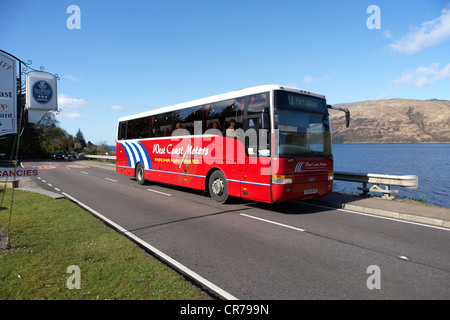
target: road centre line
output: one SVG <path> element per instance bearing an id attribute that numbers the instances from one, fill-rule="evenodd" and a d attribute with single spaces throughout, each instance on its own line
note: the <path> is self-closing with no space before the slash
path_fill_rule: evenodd
<path id="1" fill-rule="evenodd" d="M 88 175 L 89 173 L 83 171 L 79 171 L 83 174 L 84 174 Z"/>
<path id="2" fill-rule="evenodd" d="M 173 196 L 170 194 L 159 191 L 151 189 L 146 189 L 149 191 L 160 194 L 168 196 Z"/>
<path id="3" fill-rule="evenodd" d="M 63 192 L 62 194 L 67 198 L 76 203 L 81 207 L 90 212 L 129 238 L 136 242 L 145 247 L 161 259 L 181 272 L 187 275 L 196 281 L 200 283 L 222 297 L 228 300 L 238 300 L 237 298 L 225 291 L 206 279 L 201 276 L 180 263 L 156 248 L 152 246 L 132 233 L 101 214 L 88 206 L 67 194 Z"/>
<path id="4" fill-rule="evenodd" d="M 242 216 L 243 216 L 254 219 L 258 220 L 272 224 L 280 226 L 298 231 L 304 232 L 306 230 L 299 228 L 288 225 L 280 223 L 265 219 L 249 215 L 241 213 L 239 214 Z"/>
<path id="5" fill-rule="evenodd" d="M 111 179 L 109 178 L 105 178 L 106 180 L 114 182 L 118 182 L 118 180 Z"/>

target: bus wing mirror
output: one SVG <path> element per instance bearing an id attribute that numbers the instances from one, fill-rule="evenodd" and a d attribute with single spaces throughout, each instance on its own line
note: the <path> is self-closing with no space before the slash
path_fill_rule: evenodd
<path id="1" fill-rule="evenodd" d="M 346 127 L 349 127 L 350 123 L 350 113 L 348 109 L 344 108 L 335 107 L 331 105 L 327 105 L 328 108 L 330 109 L 337 110 L 345 112 L 346 122 Z"/>

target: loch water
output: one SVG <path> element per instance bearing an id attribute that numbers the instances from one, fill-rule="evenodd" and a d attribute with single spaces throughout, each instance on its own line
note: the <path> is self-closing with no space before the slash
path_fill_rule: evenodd
<path id="1" fill-rule="evenodd" d="M 419 183 L 417 189 L 410 189 L 399 187 L 390 187 L 400 192 L 394 196 L 398 198 L 405 198 L 424 201 L 433 206 L 450 207 L 450 143 L 428 143 L 426 144 L 333 144 L 334 164 L 334 170 L 344 172 L 383 174 L 398 175 L 417 175 Z M 362 192 L 356 187 L 363 187 L 361 183 L 346 182 L 336 180 L 333 191 L 342 193 L 359 194 Z M 371 192 L 370 195 L 382 195 L 379 193 Z"/>

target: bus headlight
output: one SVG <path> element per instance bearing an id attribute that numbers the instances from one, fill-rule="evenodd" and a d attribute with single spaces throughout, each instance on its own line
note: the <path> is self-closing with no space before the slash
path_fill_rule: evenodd
<path id="1" fill-rule="evenodd" d="M 334 179 L 334 174 L 333 173 L 329 173 L 328 176 L 328 181 L 333 181 Z"/>
<path id="2" fill-rule="evenodd" d="M 293 180 L 293 176 L 291 175 L 272 175 L 272 184 L 292 184 Z"/>

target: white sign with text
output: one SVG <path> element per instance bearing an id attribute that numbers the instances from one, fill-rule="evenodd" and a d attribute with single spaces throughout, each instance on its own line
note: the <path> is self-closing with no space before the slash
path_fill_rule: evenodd
<path id="1" fill-rule="evenodd" d="M 13 134 L 17 133 L 17 123 L 16 118 L 17 110 L 16 106 L 17 102 L 16 81 L 16 65 L 15 60 L 0 52 L 0 136 L 8 134 Z"/>

